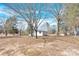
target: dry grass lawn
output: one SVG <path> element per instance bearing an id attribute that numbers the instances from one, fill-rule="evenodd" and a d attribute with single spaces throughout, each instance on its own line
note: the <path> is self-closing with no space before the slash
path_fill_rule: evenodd
<path id="1" fill-rule="evenodd" d="M 68 56 L 66 55 L 70 56 L 74 56 L 72 55 L 76 56 L 79 55 L 79 37 L 68 36 L 60 37 L 53 36 L 49 37 L 48 36 L 44 37 L 39 37 L 39 39 L 36 39 L 31 37 L 25 36 L 21 36 L 23 37 L 9 37 L 5 38 L 5 37 L 0 38 L 0 55 L 5 56 L 65 56 L 63 55 Z"/>

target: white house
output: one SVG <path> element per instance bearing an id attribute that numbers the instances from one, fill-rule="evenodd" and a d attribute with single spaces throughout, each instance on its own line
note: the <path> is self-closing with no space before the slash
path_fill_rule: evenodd
<path id="1" fill-rule="evenodd" d="M 45 31 L 37 31 L 37 36 L 47 36 L 47 32 Z M 34 30 L 33 35 L 34 36 L 36 36 L 36 32 Z M 28 35 L 31 36 L 31 34 Z"/>
<path id="2" fill-rule="evenodd" d="M 37 34 L 37 36 L 47 36 L 48 34 L 48 32 L 50 28 L 48 28 L 49 25 L 47 21 L 45 21 L 42 23 L 41 24 L 38 28 L 37 31 L 38 29 Z M 34 30 L 33 35 L 34 36 L 36 36 L 36 32 Z M 35 26 L 34 23 L 33 26 Z M 30 34 L 29 36 L 31 36 Z"/>
<path id="3" fill-rule="evenodd" d="M 37 31 L 37 36 L 47 36 L 47 32 L 45 31 Z M 34 31 L 33 35 L 36 36 L 36 32 Z"/>

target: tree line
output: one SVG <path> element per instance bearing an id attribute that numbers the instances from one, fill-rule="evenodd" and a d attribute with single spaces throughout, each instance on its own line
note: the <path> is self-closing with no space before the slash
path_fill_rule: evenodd
<path id="1" fill-rule="evenodd" d="M 46 21 L 44 20 L 50 17 L 48 14 L 51 14 L 51 17 L 55 19 L 57 24 L 57 26 L 56 33 L 58 37 L 62 31 L 65 35 L 72 35 L 72 34 L 76 35 L 76 31 L 79 27 L 79 4 L 75 3 L 77 4 L 73 3 L 75 4 L 69 4 L 71 3 L 67 4 L 69 3 L 62 4 L 58 4 L 48 3 L 25 3 L 21 4 L 23 3 L 19 4 L 21 3 L 17 4 L 12 4 L 8 3 L 10 4 L 5 4 L 6 6 L 13 10 L 16 14 L 15 16 L 11 17 L 9 17 L 9 18 L 5 23 L 5 33 L 7 37 L 7 33 L 9 32 L 12 33 L 10 32 L 14 33 L 18 33 L 18 30 L 16 28 L 15 23 L 16 25 L 16 20 L 17 16 L 16 15 L 17 15 L 27 22 L 28 26 L 28 30 L 32 37 L 33 37 L 33 33 L 35 30 L 36 36 L 36 38 L 38 38 L 37 34 L 38 28 L 43 22 L 44 21 Z M 11 30 L 13 31 L 10 31 Z"/>

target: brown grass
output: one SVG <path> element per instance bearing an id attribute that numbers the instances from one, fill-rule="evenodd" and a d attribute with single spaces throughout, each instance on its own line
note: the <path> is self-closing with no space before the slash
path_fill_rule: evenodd
<path id="1" fill-rule="evenodd" d="M 70 36 L 66 36 L 62 37 L 53 36 L 47 37 L 49 36 L 44 37 L 40 37 L 37 39 L 36 39 L 33 37 L 34 38 L 26 36 L 21 36 L 23 37 L 6 37 L 8 38 L 4 37 L 0 38 L 0 55 L 4 55 L 2 56 L 6 55 L 11 56 L 21 56 L 19 55 L 24 56 L 24 55 L 29 56 L 52 56 L 50 55 L 54 56 L 58 56 L 56 55 L 60 56 L 63 55 L 61 56 L 65 55 L 69 55 L 67 56 L 74 55 L 79 55 L 79 37 Z"/>

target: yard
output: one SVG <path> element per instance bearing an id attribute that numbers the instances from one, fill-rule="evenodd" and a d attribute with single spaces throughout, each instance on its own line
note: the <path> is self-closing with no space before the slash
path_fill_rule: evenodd
<path id="1" fill-rule="evenodd" d="M 0 38 L 0 55 L 5 56 L 62 56 L 60 55 L 65 56 L 63 55 L 68 56 L 77 55 L 75 56 L 79 55 L 79 37 L 70 36 L 66 36 L 60 37 L 53 36 L 47 37 L 49 36 L 44 37 L 40 37 L 37 39 L 27 36 L 24 36 L 20 37 L 9 37 L 5 38 L 5 37 Z"/>

